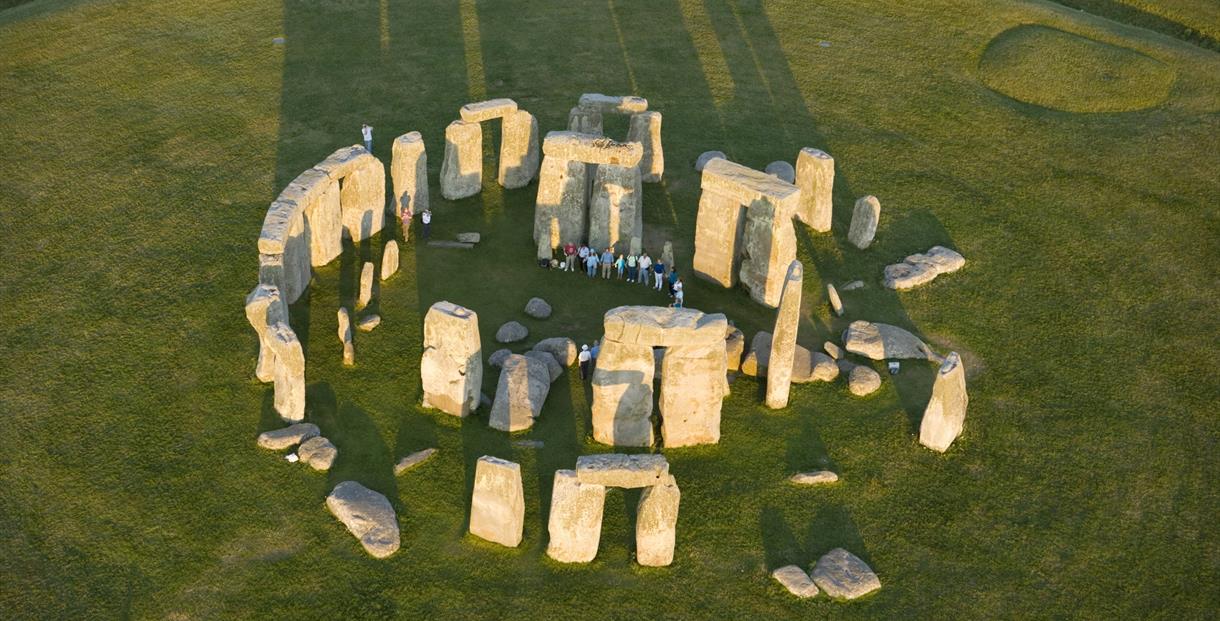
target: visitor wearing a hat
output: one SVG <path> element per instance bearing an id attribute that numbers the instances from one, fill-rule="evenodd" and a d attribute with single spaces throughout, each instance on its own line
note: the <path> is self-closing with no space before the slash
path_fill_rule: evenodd
<path id="1" fill-rule="evenodd" d="M 582 382 L 588 378 L 590 368 L 590 364 L 592 356 L 589 350 L 589 346 L 587 345 L 582 345 L 582 349 L 578 357 Z"/>
<path id="2" fill-rule="evenodd" d="M 424 239 L 428 239 L 430 235 L 430 226 L 432 219 L 432 215 L 430 209 L 425 209 L 421 215 L 421 219 L 423 227 L 422 236 Z"/>

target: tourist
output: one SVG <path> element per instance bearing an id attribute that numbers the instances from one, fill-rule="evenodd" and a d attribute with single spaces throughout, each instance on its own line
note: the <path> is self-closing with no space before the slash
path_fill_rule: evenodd
<path id="1" fill-rule="evenodd" d="M 642 252 L 638 262 L 639 270 L 640 272 L 636 282 L 641 282 L 648 286 L 650 280 L 649 275 L 651 270 L 652 262 L 646 252 Z"/>
<path id="2" fill-rule="evenodd" d="M 671 307 L 676 308 L 683 308 L 684 300 L 684 293 L 679 289 L 675 292 L 674 301 Z"/>
<path id="3" fill-rule="evenodd" d="M 595 340 L 590 352 L 593 366 L 595 366 L 599 355 L 600 349 L 600 340 Z"/>
<path id="4" fill-rule="evenodd" d="M 404 242 L 408 241 L 410 225 L 414 215 L 412 209 L 407 206 L 409 203 L 409 194 L 404 192 L 400 200 L 400 204 L 402 205 L 401 213 L 402 231 Z"/>
<path id="5" fill-rule="evenodd" d="M 679 280 L 678 273 L 676 269 L 672 269 L 668 276 L 668 296 L 673 297 L 675 289 L 675 285 Z"/>
<path id="6" fill-rule="evenodd" d="M 587 245 L 582 243 L 577 253 L 578 259 L 578 264 L 582 270 L 587 268 L 587 259 L 590 251 Z"/>
<path id="7" fill-rule="evenodd" d="M 638 257 L 633 253 L 626 258 L 627 273 L 628 271 L 627 279 L 628 283 L 636 281 Z"/>
<path id="8" fill-rule="evenodd" d="M 597 274 L 597 270 L 599 263 L 599 254 L 594 250 L 590 250 L 587 254 L 587 258 L 585 259 L 585 263 L 587 270 L 587 276 L 590 278 L 595 278 Z"/>
<path id="9" fill-rule="evenodd" d="M 361 130 L 365 147 L 368 152 L 372 153 L 373 136 L 372 138 L 373 127 L 367 124 L 362 124 L 362 128 Z"/>
<path id="10" fill-rule="evenodd" d="M 582 381 L 588 379 L 591 357 L 588 345 L 582 345 L 582 349 L 578 356 L 581 376 Z"/>
<path id="11" fill-rule="evenodd" d="M 607 247 L 602 254 L 600 258 L 600 262 L 601 266 L 603 279 L 610 279 L 611 271 L 614 261 L 614 257 L 611 248 Z"/>
<path id="12" fill-rule="evenodd" d="M 661 261 L 657 261 L 653 266 L 654 282 L 655 280 L 654 289 L 661 292 L 664 279 L 666 265 Z"/>
<path id="13" fill-rule="evenodd" d="M 625 260 L 624 255 L 620 253 L 614 263 L 614 265 L 617 271 L 617 279 L 622 280 L 624 275 L 625 265 Z"/>
<path id="14" fill-rule="evenodd" d="M 421 216 L 422 228 L 423 226 L 422 236 L 425 240 L 430 238 L 430 226 L 432 219 L 432 217 L 430 209 L 425 209 Z"/>
<path id="15" fill-rule="evenodd" d="M 570 242 L 563 246 L 563 251 L 565 256 L 564 261 L 564 271 L 575 271 L 576 267 L 576 246 Z"/>

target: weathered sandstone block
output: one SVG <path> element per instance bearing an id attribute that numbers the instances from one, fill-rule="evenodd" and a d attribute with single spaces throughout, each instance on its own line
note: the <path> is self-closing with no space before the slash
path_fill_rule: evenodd
<path id="1" fill-rule="evenodd" d="M 637 511 L 636 534 L 636 555 L 638 563 L 645 566 L 667 566 L 672 564 L 676 537 L 676 529 L 680 500 L 680 491 L 671 474 L 665 483 L 646 488 L 641 495 Z"/>
<path id="2" fill-rule="evenodd" d="M 365 262 L 362 267 L 358 297 L 355 308 L 359 309 L 368 305 L 372 298 L 372 290 L 374 278 L 374 266 L 372 262 Z"/>
<path id="3" fill-rule="evenodd" d="M 800 189 L 800 205 L 796 212 L 796 217 L 819 233 L 831 231 L 833 213 L 832 206 L 832 198 L 834 175 L 834 160 L 830 155 L 820 150 L 807 147 L 801 149 L 798 155 L 796 170 L 796 184 Z"/>
<path id="4" fill-rule="evenodd" d="M 503 117 L 501 145 L 498 166 L 498 183 L 509 190 L 527 186 L 538 172 L 540 163 L 539 134 L 537 118 L 525 110 L 517 110 Z"/>
<path id="5" fill-rule="evenodd" d="M 546 366 L 542 361 L 523 355 L 511 354 L 503 362 L 499 380 L 488 423 L 492 428 L 508 432 L 513 432 L 528 429 L 539 415 L 549 391 L 551 380 Z"/>
<path id="6" fill-rule="evenodd" d="M 524 520 L 524 497 L 519 464 L 490 456 L 484 456 L 477 460 L 470 516 L 469 532 L 488 541 L 515 548 L 522 541 Z"/>
<path id="7" fill-rule="evenodd" d="M 268 327 L 269 344 L 274 356 L 273 380 L 274 400 L 274 408 L 284 421 L 297 422 L 304 418 L 305 404 L 305 361 L 301 344 L 287 323 L 278 322 Z"/>
<path id="8" fill-rule="evenodd" d="M 380 280 L 385 281 L 399 270 L 399 248 L 396 240 L 389 240 L 385 245 L 383 251 L 383 255 L 380 273 Z"/>
<path id="9" fill-rule="evenodd" d="M 586 187 L 587 167 L 583 162 L 562 157 L 548 155 L 543 158 L 539 175 L 539 185 L 536 203 L 534 229 L 535 241 L 541 242 L 548 236 L 549 249 L 569 243 L 578 244 L 582 242 L 587 231 Z"/>
<path id="10" fill-rule="evenodd" d="M 482 178 L 482 130 L 479 124 L 455 119 L 445 130 L 446 145 L 445 154 L 442 165 L 440 182 L 442 194 L 446 199 L 455 200 L 472 196 L 481 190 Z"/>
<path id="11" fill-rule="evenodd" d="M 424 142 L 420 133 L 413 131 L 396 138 L 393 144 L 391 168 L 391 179 L 393 186 L 393 214 L 400 219 L 404 210 L 409 210 L 414 214 L 419 214 L 430 207 L 427 170 L 427 160 Z M 407 231 L 403 231 L 405 239 Z"/>
<path id="12" fill-rule="evenodd" d="M 956 352 L 951 352 L 939 368 L 933 385 L 932 395 L 926 407 L 920 427 L 920 443 L 938 452 L 945 452 L 962 431 L 968 403 L 968 398 L 964 366 Z"/>
<path id="13" fill-rule="evenodd" d="M 637 166 L 642 158 L 643 148 L 639 142 L 618 142 L 607 138 L 571 132 L 552 131 L 547 134 L 543 144 L 543 153 L 547 156 L 553 156 L 568 160 L 575 160 L 590 164 L 610 164 L 627 167 Z"/>
<path id="14" fill-rule="evenodd" d="M 556 561 L 568 563 L 583 563 L 592 561 L 598 551 L 605 498 L 605 486 L 591 483 L 582 483 L 574 470 L 556 470 L 554 477 L 548 526 L 549 540 L 546 554 Z"/>
<path id="15" fill-rule="evenodd" d="M 662 116 L 660 112 L 650 111 L 635 114 L 631 116 L 627 140 L 629 142 L 640 142 L 643 147 L 643 153 L 639 165 L 643 182 L 652 183 L 660 182 L 664 173 L 665 160 L 661 137 Z"/>
<path id="16" fill-rule="evenodd" d="M 305 441 L 319 435 L 319 428 L 314 423 L 297 423 L 286 427 L 267 431 L 260 434 L 256 440 L 260 447 L 272 450 L 282 450 Z"/>
<path id="17" fill-rule="evenodd" d="M 421 361 L 421 376 L 424 393 L 424 406 L 436 408 L 456 416 L 465 416 L 478 408 L 483 371 L 477 313 L 446 301 L 434 303 L 426 315 L 424 325 L 424 351 Z"/>
<path id="18" fill-rule="evenodd" d="M 831 599 L 844 600 L 851 600 L 875 591 L 881 587 L 879 579 L 869 566 L 856 556 L 841 548 L 836 548 L 820 558 L 811 574 L 813 580 Z"/>
<path id="19" fill-rule="evenodd" d="M 922 254 L 909 255 L 902 263 L 887 266 L 884 271 L 884 287 L 896 290 L 905 290 L 931 281 L 939 275 L 956 271 L 965 265 L 965 259 L 961 254 L 941 246 L 936 246 Z"/>
<path id="20" fill-rule="evenodd" d="M 853 210 L 853 215 L 848 234 L 848 240 L 859 249 L 866 249 L 873 241 L 879 220 L 881 207 L 878 199 L 874 196 L 868 195 L 857 200 Z"/>
<path id="21" fill-rule="evenodd" d="M 766 406 L 775 410 L 786 407 L 788 403 L 797 335 L 799 324 L 803 277 L 803 265 L 794 259 L 789 265 L 774 328 L 768 365 L 766 388 Z"/>
<path id="22" fill-rule="evenodd" d="M 650 418 L 652 410 L 654 362 L 652 347 L 648 345 L 625 344 L 607 339 L 602 345 L 597 365 L 591 379 L 593 396 L 592 415 L 595 441 L 616 446 L 652 446 L 654 439 L 653 427 Z"/>
<path id="23" fill-rule="evenodd" d="M 672 346 L 666 349 L 662 364 L 659 405 L 662 421 L 662 433 L 664 444 L 667 448 L 719 443 L 722 400 L 728 394 L 726 349 L 721 343 L 690 346 Z"/>
<path id="24" fill-rule="evenodd" d="M 368 553 L 377 558 L 385 558 L 397 551 L 400 545 L 400 536 L 395 511 L 385 496 L 354 481 L 343 481 L 334 487 L 326 501 L 327 509 L 357 538 Z"/>
<path id="25" fill-rule="evenodd" d="M 605 454 L 586 455 L 578 457 L 576 467 L 576 474 L 580 482 L 620 488 L 636 488 L 652 486 L 665 483 L 669 466 L 664 456 L 659 454 Z"/>
<path id="26" fill-rule="evenodd" d="M 509 116 L 511 114 L 518 111 L 518 105 L 514 100 L 506 98 L 500 98 L 465 104 L 460 109 L 461 120 L 468 123 L 476 123 Z"/>
<path id="27" fill-rule="evenodd" d="M 848 351 L 876 360 L 895 359 L 922 359 L 940 361 L 939 356 L 925 343 L 913 334 L 899 327 L 881 323 L 875 323 L 861 320 L 852 322 L 843 334 L 844 348 Z"/>
<path id="28" fill-rule="evenodd" d="M 792 594 L 802 599 L 816 597 L 820 591 L 804 570 L 795 565 L 789 565 L 777 569 L 772 572 L 772 576 Z"/>
<path id="29" fill-rule="evenodd" d="M 620 242 L 643 234 L 643 211 L 640 169 L 634 166 L 600 165 L 596 169 L 589 213 L 589 245 L 599 251 L 607 247 L 616 247 Z"/>

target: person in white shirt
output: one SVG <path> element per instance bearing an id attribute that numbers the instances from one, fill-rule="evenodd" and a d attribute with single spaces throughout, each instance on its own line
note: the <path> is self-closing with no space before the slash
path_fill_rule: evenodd
<path id="1" fill-rule="evenodd" d="M 430 234 L 430 226 L 432 218 L 430 209 L 426 209 L 421 215 L 421 219 L 423 227 L 422 236 L 424 239 L 428 239 Z"/>
<path id="2" fill-rule="evenodd" d="M 646 252 L 643 252 L 638 260 L 639 272 L 639 277 L 636 282 L 642 282 L 647 286 L 650 282 L 650 277 L 652 261 L 649 257 Z"/>
<path id="3" fill-rule="evenodd" d="M 592 356 L 589 350 L 589 345 L 582 345 L 582 349 L 578 356 L 578 357 L 582 381 L 588 379 L 590 363 Z"/>
<path id="4" fill-rule="evenodd" d="M 362 124 L 361 130 L 366 150 L 372 153 L 372 137 L 373 127 L 367 124 Z"/>

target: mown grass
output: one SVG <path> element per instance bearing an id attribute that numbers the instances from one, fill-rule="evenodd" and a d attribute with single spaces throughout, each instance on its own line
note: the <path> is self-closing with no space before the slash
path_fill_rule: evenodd
<path id="1" fill-rule="evenodd" d="M 1216 404 L 1220 375 L 1211 360 L 1217 334 L 1220 63 L 1215 53 L 1039 2 L 787 3 L 670 1 L 554 3 L 193 0 L 38 0 L 0 14 L 0 264 L 0 412 L 0 608 L 20 618 L 497 617 L 830 618 L 1207 617 L 1220 605 Z M 591 451 L 588 389 L 569 374 L 554 385 L 539 424 L 519 437 L 542 439 L 544 449 L 519 449 L 480 416 L 460 421 L 419 409 L 418 363 L 423 311 L 437 299 L 475 308 L 488 354 L 500 323 L 520 319 L 536 338 L 562 334 L 590 342 L 611 305 L 665 301 L 648 290 L 535 269 L 530 234 L 535 187 L 502 192 L 489 165 L 483 194 L 451 204 L 432 185 L 437 238 L 479 229 L 484 243 L 468 253 L 406 245 L 402 272 L 381 287 L 374 308 L 385 320 L 373 334 L 357 333 L 357 368 L 342 368 L 333 322 L 336 306 L 351 299 L 361 259 L 379 256 L 384 235 L 321 270 L 292 317 L 308 348 L 309 416 L 340 447 L 332 472 L 319 475 L 254 446 L 257 432 L 276 425 L 268 387 L 252 378 L 255 344 L 241 306 L 256 277 L 255 241 L 267 204 L 287 181 L 337 147 L 353 143 L 364 120 L 377 127 L 376 155 L 388 162 L 391 137 L 415 129 L 426 137 L 433 182 L 443 156 L 443 128 L 471 96 L 511 96 L 553 130 L 582 91 L 642 94 L 665 115 L 666 181 L 645 188 L 649 248 L 674 240 L 680 268 L 689 266 L 699 182 L 691 166 L 698 153 L 715 148 L 754 168 L 817 145 L 837 157 L 835 234 L 798 236 L 807 271 L 801 342 L 814 348 L 857 318 L 896 323 L 966 357 L 972 408 L 964 436 L 942 457 L 917 446 L 914 432 L 930 387 L 931 368 L 911 363 L 870 399 L 852 399 L 841 383 L 796 386 L 788 411 L 765 410 L 759 382 L 739 377 L 725 406 L 721 445 L 665 452 L 683 491 L 675 564 L 666 569 L 642 569 L 631 561 L 632 493 L 610 494 L 598 560 L 585 567 L 558 566 L 543 555 L 551 473 Z M 1165 103 L 1139 112 L 1074 114 L 1016 102 L 981 83 L 978 61 L 996 35 L 1030 22 L 1129 48 L 1174 68 L 1178 76 Z M 522 462 L 527 502 L 525 542 L 511 551 L 463 535 L 474 459 L 488 453 Z M 767 577 L 781 563 L 809 563 L 839 545 L 864 557 L 880 574 L 884 589 L 860 603 L 796 602 Z M 398 510 L 404 547 L 388 561 L 370 559 L 322 506 L 327 491 L 349 478 L 386 493 Z M 966 269 L 911 292 L 894 295 L 877 285 L 883 265 L 936 244 L 955 246 L 970 260 Z M 687 278 L 689 306 L 728 314 L 749 334 L 769 327 L 774 315 L 733 292 Z M 844 240 L 853 199 L 878 195 L 884 210 L 876 244 L 859 253 Z M 831 467 L 843 477 L 833 488 L 795 489 L 784 478 L 813 467 Z M 858 278 L 869 287 L 844 294 L 847 317 L 829 315 L 823 285 Z M 426 446 L 440 447 L 434 460 L 397 479 L 389 468 L 401 456 Z M 519 311 L 533 294 L 549 299 L 557 311 L 548 321 L 530 321 Z"/>

